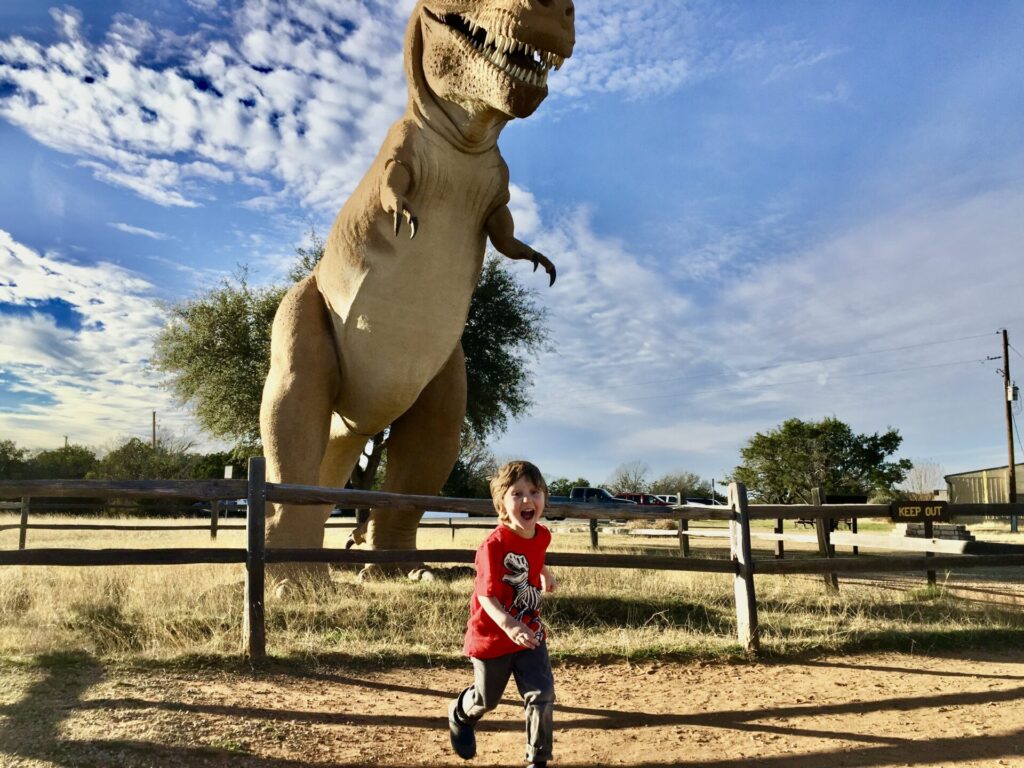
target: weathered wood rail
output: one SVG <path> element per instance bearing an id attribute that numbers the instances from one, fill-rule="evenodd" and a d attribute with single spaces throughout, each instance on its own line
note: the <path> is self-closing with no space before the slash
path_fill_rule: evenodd
<path id="1" fill-rule="evenodd" d="M 266 655 L 264 604 L 267 563 L 295 562 L 364 564 L 369 563 L 473 563 L 473 550 L 265 549 L 266 503 L 273 502 L 464 512 L 472 516 L 494 518 L 491 500 L 459 499 L 269 483 L 265 482 L 265 462 L 261 457 L 250 460 L 249 480 L 108 482 L 102 481 L 0 481 L 0 498 L 21 497 L 21 539 L 18 550 L 0 551 L 0 565 L 73 566 L 137 565 L 172 565 L 206 563 L 245 563 L 246 573 L 246 606 L 243 625 L 243 649 L 250 658 L 259 659 Z M 836 557 L 827 521 L 842 517 L 888 517 L 887 505 L 749 505 L 743 485 L 732 484 L 727 508 L 678 506 L 662 512 L 633 505 L 555 503 L 548 505 L 548 515 L 591 520 L 592 542 L 596 545 L 596 520 L 677 520 L 682 556 L 551 552 L 546 559 L 553 565 L 592 568 L 631 568 L 732 574 L 734 578 L 737 640 L 747 651 L 756 652 L 759 647 L 755 574 L 820 574 L 837 587 L 837 573 L 888 573 L 914 571 L 933 573 L 937 569 L 1024 567 L 1024 548 L 1000 544 L 996 550 L 979 547 L 971 554 L 937 554 L 926 545 L 920 555 Z M 211 500 L 247 497 L 247 548 L 101 549 L 25 549 L 24 534 L 29 527 L 69 527 L 54 525 L 26 525 L 31 496 L 72 496 Z M 815 519 L 820 557 L 790 560 L 753 558 L 751 520 L 777 520 L 775 536 L 785 538 L 777 521 Z M 729 558 L 690 558 L 687 536 L 701 534 L 688 528 L 689 521 L 728 521 Z M 1017 515 L 1024 513 L 1024 504 L 971 505 L 951 505 L 954 514 Z M 148 530 L 204 529 L 208 526 L 154 526 Z M 109 526 L 131 530 L 136 526 Z"/>

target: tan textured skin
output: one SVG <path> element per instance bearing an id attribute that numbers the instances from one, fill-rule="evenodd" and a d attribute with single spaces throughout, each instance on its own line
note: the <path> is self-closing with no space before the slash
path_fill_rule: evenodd
<path id="1" fill-rule="evenodd" d="M 261 427 L 269 481 L 343 487 L 369 438 L 390 425 L 385 491 L 437 495 L 457 458 L 466 402 L 466 374 L 460 341 L 473 291 L 480 274 L 487 237 L 501 254 L 543 266 L 554 282 L 554 264 L 516 238 L 509 208 L 508 169 L 497 147 L 498 136 L 509 119 L 530 116 L 548 94 L 546 85 L 487 61 L 459 30 L 442 22 L 447 14 L 456 14 L 494 35 L 499 46 L 515 40 L 543 51 L 550 62 L 570 57 L 574 43 L 574 9 L 571 0 L 421 0 L 412 14 L 405 39 L 405 65 L 410 97 L 406 113 L 392 126 L 373 164 L 335 219 L 318 268 L 286 294 L 274 320 L 270 367 L 262 396 Z M 267 525 L 268 548 L 321 548 L 329 506 L 275 505 Z M 374 509 L 366 536 L 370 548 L 414 549 L 420 514 Z M 302 567 L 323 577 L 327 568 Z"/>

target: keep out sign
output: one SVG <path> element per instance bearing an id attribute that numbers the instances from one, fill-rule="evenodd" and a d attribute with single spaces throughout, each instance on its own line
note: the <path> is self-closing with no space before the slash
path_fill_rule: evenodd
<path id="1" fill-rule="evenodd" d="M 947 501 L 930 501 L 926 502 L 916 501 L 899 501 L 891 503 L 891 517 L 893 521 L 904 522 L 915 522 L 946 521 L 951 520 Z"/>

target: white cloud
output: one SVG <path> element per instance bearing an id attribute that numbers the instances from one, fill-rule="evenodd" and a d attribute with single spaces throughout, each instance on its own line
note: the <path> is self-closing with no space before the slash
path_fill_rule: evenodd
<path id="1" fill-rule="evenodd" d="M 170 430 L 195 432 L 191 419 L 172 403 L 169 393 L 162 389 L 147 366 L 155 334 L 164 319 L 155 297 L 156 287 L 134 273 L 109 263 L 79 265 L 53 254 L 40 254 L 14 240 L 8 233 L 0 229 L 0 302 L 20 310 L 0 312 L 0 373 L 3 379 L 22 382 L 8 390 L 45 397 L 46 404 L 28 403 L 0 411 L 0 433 L 17 436 L 19 443 L 28 447 L 58 446 L 65 434 L 78 444 L 101 445 L 120 435 L 145 433 L 152 410 L 158 410 L 161 423 Z M 62 323 L 44 307 L 58 300 L 77 318 L 75 323 Z"/>
<path id="2" fill-rule="evenodd" d="M 142 236 L 156 240 L 167 240 L 170 236 L 164 233 L 135 226 L 120 222 L 111 222 L 107 225 L 124 233 Z"/>
<path id="3" fill-rule="evenodd" d="M 119 15 L 101 42 L 93 44 L 83 36 L 81 13 L 68 9 L 52 12 L 63 38 L 47 47 L 17 36 L 0 42 L 0 80 L 9 86 L 0 103 L 0 115 L 46 145 L 76 157 L 99 178 L 164 206 L 195 207 L 208 197 L 210 184 L 274 180 L 306 205 L 336 207 L 343 195 L 352 190 L 375 153 L 386 128 L 403 109 L 406 97 L 401 66 L 401 45 L 404 23 L 389 9 L 358 2 L 297 4 L 252 0 L 238 9 L 233 36 L 204 29 L 179 39 L 128 15 Z"/>
<path id="4" fill-rule="evenodd" d="M 46 145 L 76 157 L 100 179 L 163 206 L 197 207 L 211 196 L 210 185 L 233 182 L 283 185 L 282 192 L 309 207 L 332 210 L 351 192 L 376 153 L 385 131 L 406 105 L 406 91 L 400 55 L 410 2 L 394 5 L 367 0 L 286 2 L 279 0 L 247 0 L 236 9 L 231 26 L 215 31 L 205 27 L 179 37 L 125 14 L 118 15 L 102 40 L 94 44 L 83 35 L 83 16 L 72 8 L 52 12 L 63 38 L 47 46 L 16 36 L 0 42 L 0 79 L 10 92 L 0 98 L 0 115 Z M 633 98 L 670 92 L 727 64 L 709 42 L 719 12 L 699 4 L 638 4 L 624 0 L 610 0 L 597 12 L 578 14 L 576 53 L 551 86 L 558 104 L 583 104 L 588 93 L 603 92 Z M 808 53 L 802 49 L 783 59 L 798 58 L 791 66 L 803 66 Z M 771 63 L 772 46 L 764 46 L 759 53 Z M 206 0 L 193 0 L 196 7 L 209 10 Z"/>
<path id="5" fill-rule="evenodd" d="M 644 459 L 656 473 L 685 467 L 713 475 L 732 469 L 747 438 L 793 417 L 816 420 L 834 414 L 862 433 L 897 427 L 905 439 L 901 455 L 932 455 L 949 471 L 999 463 L 1005 445 L 998 408 L 1000 385 L 993 363 L 982 360 L 998 352 L 997 328 L 1022 326 L 1024 278 L 1016 268 L 1020 243 L 1024 241 L 1024 193 L 1003 188 L 960 199 L 923 199 L 905 209 L 891 211 L 767 263 L 751 263 L 698 305 L 692 282 L 674 280 L 625 244 L 596 233 L 585 209 L 561 218 L 541 213 L 527 192 L 519 194 L 520 217 L 537 223 L 530 243 L 554 259 L 560 275 L 554 289 L 537 288 L 547 307 L 554 351 L 537 357 L 532 411 L 496 443 L 500 455 L 528 455 L 548 472 L 601 480 L 623 461 Z"/>

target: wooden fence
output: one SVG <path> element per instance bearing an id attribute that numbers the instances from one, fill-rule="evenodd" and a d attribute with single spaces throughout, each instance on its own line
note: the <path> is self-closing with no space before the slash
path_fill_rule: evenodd
<path id="1" fill-rule="evenodd" d="M 155 524 L 151 523 L 127 524 L 113 522 L 99 523 L 29 523 L 29 517 L 32 512 L 43 513 L 64 512 L 79 505 L 34 504 L 31 496 L 25 496 L 18 502 L 0 502 L 0 511 L 11 511 L 20 512 L 20 523 L 0 525 L 0 532 L 8 530 L 19 530 L 19 549 L 25 550 L 27 545 L 27 531 L 32 530 L 73 530 L 154 532 L 177 531 L 209 531 L 211 540 L 216 540 L 219 531 L 232 530 L 246 530 L 246 523 L 234 524 L 221 522 L 224 510 L 219 499 L 210 500 L 210 522 L 206 524 Z M 445 522 L 425 522 L 420 524 L 430 527 L 442 527 L 450 531 L 453 539 L 457 530 L 470 529 L 491 529 L 493 524 L 456 523 L 452 517 Z M 104 510 L 130 510 L 143 514 L 151 514 L 150 510 L 127 504 L 106 504 Z M 325 528 L 351 529 L 357 524 L 333 517 L 325 523 Z M 169 509 L 179 510 L 185 515 L 202 516 L 199 510 L 189 506 L 160 507 L 161 515 Z"/>
<path id="2" fill-rule="evenodd" d="M 548 513 L 590 520 L 677 520 L 681 535 L 691 520 L 715 520 L 729 522 L 729 558 L 694 558 L 683 552 L 679 556 L 549 552 L 547 562 L 556 566 L 653 569 L 733 574 L 738 642 L 751 653 L 759 649 L 755 574 L 821 574 L 830 588 L 837 588 L 839 573 L 933 572 L 938 569 L 1024 567 L 1024 547 L 982 543 L 966 554 L 937 554 L 926 544 L 917 555 L 836 557 L 828 536 L 833 518 L 888 517 L 888 505 L 841 504 L 837 505 L 749 505 L 743 485 L 732 484 L 727 507 L 696 507 L 652 508 L 598 504 L 550 504 Z M 457 499 L 316 487 L 266 482 L 263 458 L 250 459 L 249 480 L 113 482 L 95 481 L 0 481 L 0 498 L 86 495 L 126 498 L 211 500 L 248 497 L 247 548 L 147 549 L 23 549 L 0 552 L 0 565 L 98 566 L 103 565 L 160 565 L 211 563 L 244 563 L 246 568 L 246 605 L 243 630 L 243 649 L 251 659 L 260 659 L 267 653 L 264 614 L 265 570 L 268 563 L 473 563 L 474 550 L 265 549 L 266 502 L 279 502 L 462 512 L 479 516 L 494 516 L 491 500 Z M 814 520 L 819 534 L 820 556 L 804 559 L 753 559 L 751 521 L 755 520 Z M 954 515 L 1021 515 L 1024 504 L 950 505 Z M 23 523 L 29 504 L 21 501 Z"/>

